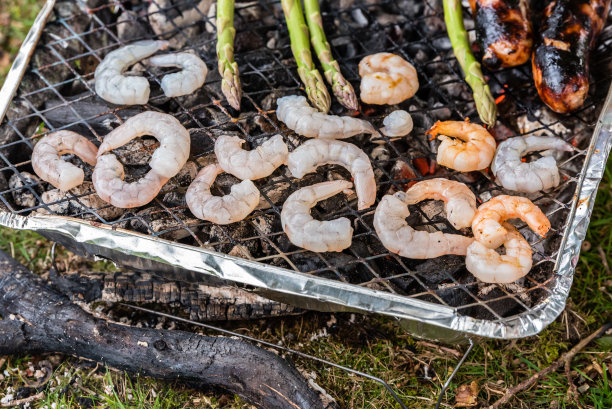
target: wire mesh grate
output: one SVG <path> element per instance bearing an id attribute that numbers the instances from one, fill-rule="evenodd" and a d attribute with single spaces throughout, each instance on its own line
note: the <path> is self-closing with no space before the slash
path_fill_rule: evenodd
<path id="1" fill-rule="evenodd" d="M 330 179 L 351 177 L 342 167 L 328 166 L 297 181 L 282 167 L 268 178 L 255 182 L 263 195 L 259 208 L 244 221 L 223 227 L 193 218 L 185 204 L 184 192 L 199 169 L 212 161 L 214 140 L 221 133 L 236 133 L 254 147 L 280 132 L 292 151 L 302 140 L 278 122 L 274 114 L 276 98 L 302 92 L 279 1 L 262 1 L 236 4 L 236 52 L 244 93 L 241 112 L 234 111 L 223 100 L 216 66 L 214 13 L 199 10 L 191 0 L 138 2 L 124 0 L 98 3 L 87 9 L 82 3 L 58 2 L 53 20 L 47 24 L 38 49 L 0 132 L 0 200 L 6 211 L 16 214 L 46 213 L 74 217 L 238 256 L 266 264 L 453 307 L 460 314 L 497 322 L 531 310 L 549 296 L 556 262 L 591 134 L 611 80 L 612 29 L 603 32 L 593 59 L 591 94 L 583 108 L 568 116 L 555 115 L 543 107 L 533 84 L 529 65 L 487 74 L 501 114 L 494 132 L 499 140 L 514 134 L 544 134 L 562 137 L 578 149 L 558 159 L 563 181 L 557 189 L 528 196 L 550 217 L 553 228 L 545 239 L 537 237 L 523 224 L 516 225 L 534 248 L 534 265 L 530 274 L 516 284 L 502 286 L 480 284 L 467 271 L 462 257 L 448 256 L 427 260 L 411 260 L 389 253 L 378 240 L 372 226 L 373 208 L 358 212 L 353 199 L 338 196 L 318 204 L 312 215 L 323 220 L 344 216 L 354 221 L 353 246 L 341 253 L 314 253 L 292 246 L 280 227 L 280 212 L 284 199 L 297 188 Z M 462 174 L 435 166 L 435 144 L 423 134 L 436 120 L 477 118 L 475 107 L 447 38 L 439 2 L 400 0 L 376 2 L 323 2 L 323 19 L 332 49 L 347 79 L 358 88 L 358 62 L 366 55 L 382 51 L 398 53 L 416 67 L 421 85 L 417 95 L 399 106 L 411 113 L 415 127 L 409 138 L 391 142 L 386 136 L 373 143 L 360 136 L 350 139 L 370 156 L 377 180 L 378 198 L 430 177 L 446 177 L 467 183 L 481 203 L 498 194 L 514 194 L 503 190 L 488 172 Z M 75 130 L 98 142 L 127 118 L 148 109 L 174 114 L 192 135 L 192 156 L 183 171 L 169 182 L 151 204 L 137 209 L 117 209 L 97 199 L 90 183 L 63 194 L 33 176 L 30 158 L 34 142 L 47 133 L 63 129 Z M 206 63 L 210 70 L 205 86 L 191 95 L 167 99 L 160 90 L 161 77 L 172 70 L 160 70 L 139 63 L 132 71 L 151 80 L 151 96 L 147 106 L 114 106 L 97 97 L 93 88 L 93 71 L 106 53 L 136 40 L 168 38 L 173 50 L 194 50 Z M 145 174 L 155 141 L 144 139 L 115 151 L 132 181 Z M 417 228 L 455 232 L 437 202 L 427 201 L 410 207 L 409 223 Z M 378 126 L 391 107 L 369 107 L 360 113 Z M 237 179 L 221 174 L 216 183 L 217 194 L 227 193 Z M 167 28 L 154 34 L 150 21 Z M 331 112 L 342 113 L 341 107 L 334 102 Z M 85 165 L 86 180 L 90 180 L 91 168 Z M 466 13 L 466 25 L 470 28 L 471 20 Z M 67 159 L 83 165 L 77 158 Z"/>

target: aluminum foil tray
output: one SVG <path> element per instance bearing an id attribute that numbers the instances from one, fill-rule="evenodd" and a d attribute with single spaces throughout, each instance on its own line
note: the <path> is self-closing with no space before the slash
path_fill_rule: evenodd
<path id="1" fill-rule="evenodd" d="M 32 29 L 0 94 L 0 109 L 7 114 L 0 128 L 0 224 L 11 228 L 34 230 L 83 255 L 103 257 L 134 269 L 153 271 L 171 278 L 235 284 L 297 306 L 319 310 L 372 312 L 397 317 L 409 331 L 426 337 L 451 339 L 457 333 L 496 338 L 516 338 L 537 334 L 563 311 L 612 138 L 612 98 L 609 92 L 612 75 L 612 26 L 603 31 L 593 57 L 590 95 L 584 107 L 568 116 L 556 115 L 543 106 L 532 83 L 530 65 L 486 73 L 501 114 L 493 131 L 499 140 L 518 134 L 554 134 L 574 144 L 576 152 L 558 158 L 563 181 L 557 189 L 528 196 L 549 215 L 553 228 L 545 239 L 537 238 L 525 225 L 515 224 L 534 248 L 534 265 L 530 274 L 512 285 L 484 285 L 466 271 L 463 257 L 448 256 L 427 260 L 411 260 L 389 253 L 380 243 L 372 227 L 373 208 L 357 212 L 354 198 L 334 197 L 313 209 L 314 216 L 325 220 L 345 215 L 354 222 L 353 246 L 341 253 L 313 253 L 291 245 L 279 224 L 283 200 L 299 187 L 334 178 L 350 177 L 341 167 L 326 167 L 298 181 L 282 166 L 270 177 L 257 182 L 263 198 L 259 208 L 243 222 L 221 227 L 194 218 L 184 203 L 184 193 L 196 171 L 210 161 L 215 138 L 221 133 L 236 133 L 252 147 L 280 132 L 292 150 L 303 141 L 277 121 L 274 112 L 277 97 L 303 93 L 297 74 L 279 1 L 238 2 L 236 13 L 236 53 L 244 89 L 241 113 L 228 108 L 220 91 L 220 78 L 216 68 L 214 10 L 207 9 L 208 1 L 179 0 L 49 1 Z M 445 32 L 440 1 L 433 0 L 359 1 L 322 2 L 323 19 L 333 51 L 348 79 L 358 88 L 357 63 L 366 55 L 382 51 L 395 52 L 410 61 L 418 70 L 420 85 L 417 95 L 399 106 L 411 113 L 415 126 L 409 138 L 371 142 L 363 135 L 350 139 L 370 156 L 377 178 L 378 198 L 425 178 L 446 177 L 467 183 L 481 202 L 505 192 L 488 172 L 461 174 L 434 165 L 436 143 L 428 140 L 424 132 L 437 120 L 470 118 L 478 121 L 470 91 L 462 78 Z M 64 195 L 31 175 L 31 148 L 41 136 L 59 129 L 76 130 L 97 143 L 112 129 L 143 109 L 172 113 L 191 131 L 192 147 L 190 160 L 179 176 L 173 178 L 153 202 L 139 209 L 115 209 L 97 199 L 89 183 Z M 93 89 L 93 71 L 106 53 L 135 40 L 168 38 L 171 50 L 194 50 L 205 60 L 210 70 L 204 88 L 187 97 L 165 98 L 158 85 L 164 72 L 141 64 L 132 69 L 151 81 L 151 97 L 147 106 L 114 106 L 98 98 Z M 418 228 L 453 232 L 437 202 L 427 201 L 411 207 L 410 223 Z M 155 143 L 146 139 L 116 151 L 130 178 L 142 176 Z M 358 114 L 381 126 L 383 117 L 397 107 L 366 107 Z M 226 174 L 217 178 L 218 193 L 226 192 L 236 180 Z M 332 113 L 345 112 L 334 102 Z M 466 12 L 466 26 L 474 27 Z M 92 169 L 86 168 L 86 181 Z"/>

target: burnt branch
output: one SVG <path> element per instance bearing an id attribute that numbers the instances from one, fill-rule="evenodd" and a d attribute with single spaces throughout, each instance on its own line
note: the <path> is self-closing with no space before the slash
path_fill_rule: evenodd
<path id="1" fill-rule="evenodd" d="M 298 314 L 302 311 L 292 306 L 265 298 L 234 286 L 224 286 L 218 287 L 201 284 L 168 280 L 154 275 L 127 271 L 106 273 L 82 271 L 59 275 L 52 269 L 48 278 L 52 286 L 73 300 L 89 302 L 99 301 L 135 303 L 141 304 L 158 303 L 181 309 L 188 314 L 190 319 L 198 321 L 235 320 L 255 319 Z"/>
<path id="2" fill-rule="evenodd" d="M 218 387 L 238 395 L 257 407 L 269 409 L 276 408 L 331 409 L 337 406 L 310 388 L 307 382 L 293 366 L 275 354 L 238 339 L 197 335 L 189 332 L 138 328 L 113 323 L 94 317 L 80 308 L 59 292 L 51 288 L 38 277 L 4 253 L 0 251 L 0 313 L 4 319 L 0 323 L 0 355 L 23 353 L 56 352 L 84 357 L 130 373 L 168 380 L 180 380 L 202 387 Z"/>

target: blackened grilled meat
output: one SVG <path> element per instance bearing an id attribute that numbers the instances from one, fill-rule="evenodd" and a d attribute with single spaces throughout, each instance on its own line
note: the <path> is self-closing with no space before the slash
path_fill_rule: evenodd
<path id="1" fill-rule="evenodd" d="M 605 24 L 611 0 L 555 0 L 545 8 L 543 25 L 540 31 L 533 54 L 532 65 L 535 84 L 541 99 L 553 110 L 559 113 L 565 113 L 573 111 L 582 106 L 587 96 L 589 88 L 589 57 L 598 35 Z"/>
<path id="2" fill-rule="evenodd" d="M 482 64 L 489 69 L 497 69 L 503 67 L 511 67 L 523 64 L 528 60 L 532 50 L 533 38 L 532 28 L 530 20 L 528 0 L 470 0 L 471 7 L 475 22 L 477 38 L 483 53 Z"/>

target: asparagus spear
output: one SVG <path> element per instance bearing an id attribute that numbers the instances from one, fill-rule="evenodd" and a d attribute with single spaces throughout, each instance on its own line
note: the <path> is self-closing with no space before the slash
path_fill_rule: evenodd
<path id="1" fill-rule="evenodd" d="M 496 105 L 491 93 L 490 89 L 485 80 L 480 65 L 476 60 L 470 49 L 468 35 L 463 23 L 461 4 L 461 0 L 443 0 L 444 10 L 444 16 L 448 33 L 453 49 L 455 55 L 465 75 L 465 79 L 472 89 L 475 103 L 481 120 L 488 125 L 493 126 L 497 117 Z"/>
<path id="2" fill-rule="evenodd" d="M 331 104 L 330 97 L 320 73 L 314 66 L 310 48 L 309 35 L 309 31 L 305 21 L 301 6 L 301 0 L 282 0 L 282 5 L 289 31 L 292 51 L 298 67 L 298 73 L 305 86 L 308 97 L 315 107 L 324 113 L 328 112 Z"/>
<path id="3" fill-rule="evenodd" d="M 339 64 L 332 56 L 331 49 L 326 37 L 323 27 L 319 4 L 319 0 L 304 0 L 306 19 L 310 33 L 311 41 L 320 62 L 323 68 L 325 77 L 327 81 L 332 87 L 333 93 L 342 105 L 349 109 L 357 110 L 358 106 L 356 94 L 351 84 L 345 79 L 340 70 Z"/>
<path id="4" fill-rule="evenodd" d="M 238 110 L 240 109 L 241 93 L 241 88 L 237 63 L 234 60 L 234 40 L 235 36 L 234 19 L 234 0 L 218 0 L 217 7 L 217 46 L 218 68 L 222 78 L 222 91 L 230 105 Z"/>

